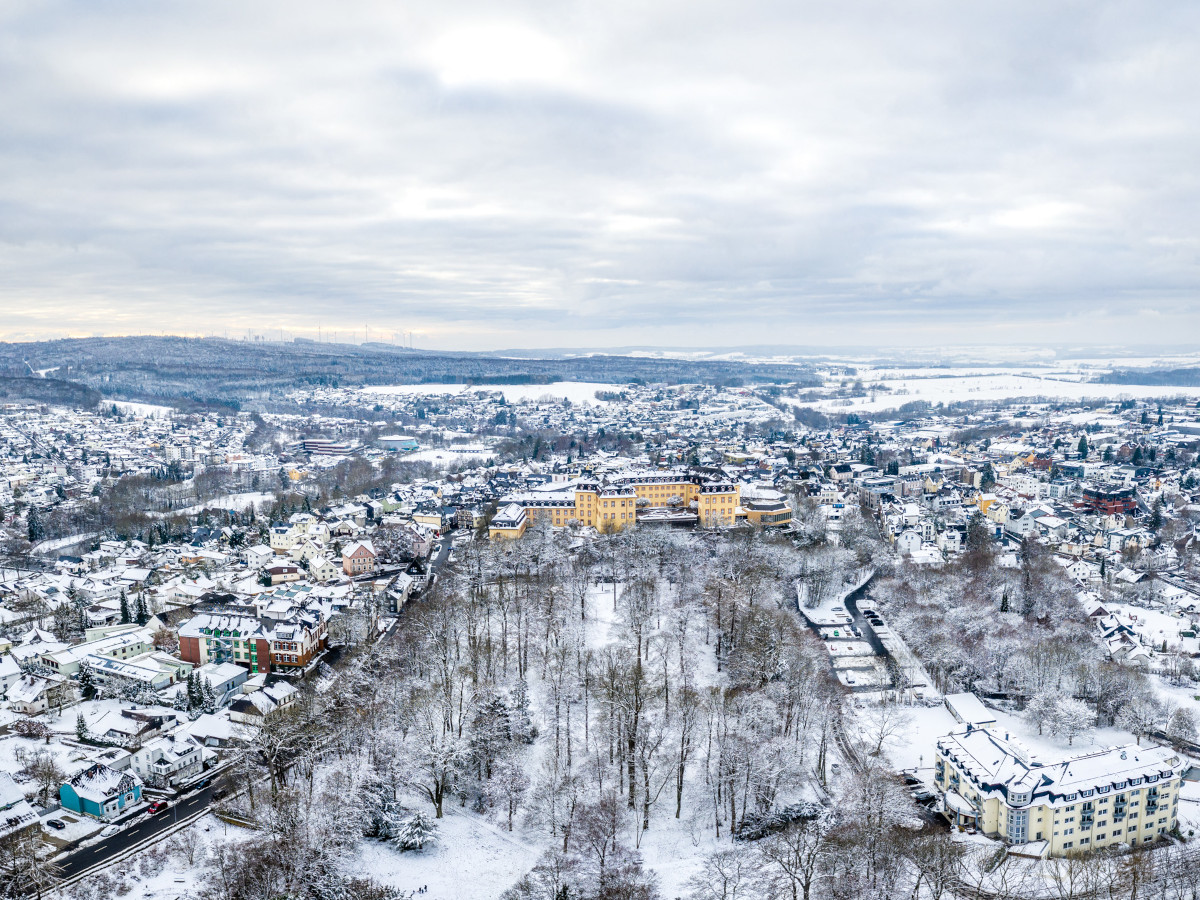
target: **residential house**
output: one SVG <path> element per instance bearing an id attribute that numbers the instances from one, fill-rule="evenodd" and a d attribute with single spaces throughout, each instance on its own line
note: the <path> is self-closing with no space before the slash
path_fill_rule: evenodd
<path id="1" fill-rule="evenodd" d="M 352 543 L 342 550 L 343 571 L 352 577 L 373 572 L 375 567 L 376 553 L 372 543 L 368 540 L 361 540 Z"/>
<path id="2" fill-rule="evenodd" d="M 237 698 L 229 707 L 229 717 L 232 722 L 250 725 L 261 725 L 268 717 L 293 705 L 298 697 L 298 690 L 286 682 L 277 682 Z"/>
<path id="3" fill-rule="evenodd" d="M 277 564 L 269 566 L 263 570 L 266 577 L 269 578 L 271 585 L 299 581 L 302 577 L 301 571 L 298 566 L 290 564 Z"/>
<path id="4" fill-rule="evenodd" d="M 340 571 L 326 556 L 320 555 L 309 561 L 308 565 L 310 574 L 313 580 L 323 584 L 337 579 Z"/>
<path id="5" fill-rule="evenodd" d="M 40 817 L 26 798 L 22 789 L 8 772 L 0 771 L 0 839 L 36 826 Z"/>
<path id="6" fill-rule="evenodd" d="M 166 735 L 149 741 L 132 754 L 132 770 L 149 785 L 159 787 L 175 786 L 200 773 L 202 766 L 202 744 L 189 736 Z"/>
<path id="7" fill-rule="evenodd" d="M 24 675 L 15 681 L 7 690 L 7 697 L 10 707 L 13 711 L 29 716 L 37 715 L 47 710 L 49 705 L 49 700 L 48 696 L 50 684 L 48 679 L 30 675 Z"/>
<path id="8" fill-rule="evenodd" d="M 60 787 L 60 801 L 63 809 L 105 820 L 111 819 L 140 802 L 143 782 L 136 773 L 117 771 L 103 764 L 94 764 L 75 775 Z"/>
<path id="9" fill-rule="evenodd" d="M 8 690 L 22 675 L 22 670 L 10 653 L 5 655 L 0 658 L 0 695 L 6 694 Z"/>

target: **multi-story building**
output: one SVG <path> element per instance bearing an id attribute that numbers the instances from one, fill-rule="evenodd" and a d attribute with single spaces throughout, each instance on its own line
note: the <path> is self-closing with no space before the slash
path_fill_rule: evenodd
<path id="1" fill-rule="evenodd" d="M 294 611 L 278 619 L 265 615 L 261 618 L 237 613 L 197 615 L 179 628 L 180 657 L 197 667 L 212 662 L 229 662 L 249 668 L 251 672 L 285 672 L 305 668 L 328 644 L 327 623 L 319 610 Z"/>
<path id="2" fill-rule="evenodd" d="M 196 740 L 188 736 L 177 737 L 170 735 L 152 739 L 133 752 L 131 761 L 133 770 L 146 784 L 157 787 L 174 786 L 201 772 L 202 767 L 202 747 Z"/>
<path id="3" fill-rule="evenodd" d="M 1059 856 L 1121 844 L 1138 845 L 1157 840 L 1176 827 L 1181 779 L 1187 764 L 1171 748 L 1130 745 L 1099 750 L 1052 762 L 1042 762 L 1006 734 L 968 724 L 939 739 L 935 759 L 936 783 L 943 795 L 944 814 L 954 827 L 971 828 L 1013 844 L 1031 844 L 1042 856 Z"/>
<path id="4" fill-rule="evenodd" d="M 612 532 L 636 526 L 638 509 L 677 507 L 694 509 L 701 525 L 711 527 L 734 524 L 739 514 L 740 489 L 738 485 L 684 472 L 669 471 L 621 475 L 605 483 L 589 479 L 582 479 L 566 485 L 514 494 L 504 498 L 503 519 L 499 525 L 494 518 L 489 532 L 491 537 L 510 538 L 521 536 L 527 526 L 543 522 L 556 527 L 576 525 Z M 522 509 L 526 518 L 525 527 L 513 524 L 519 519 L 511 507 Z"/>
<path id="5" fill-rule="evenodd" d="M 372 542 L 368 540 L 354 542 L 342 550 L 343 571 L 348 575 L 352 576 L 366 574 L 373 572 L 375 568 L 376 554 Z"/>
<path id="6" fill-rule="evenodd" d="M 529 524 L 529 520 L 525 510 L 519 503 L 510 503 L 498 511 L 489 524 L 489 537 L 493 539 L 517 539 L 523 536 Z"/>
<path id="7" fill-rule="evenodd" d="M 1123 515 L 1133 511 L 1136 507 L 1136 501 L 1133 488 L 1126 488 L 1106 489 L 1088 486 L 1083 489 L 1080 505 L 1085 508 L 1108 515 Z"/>
<path id="8" fill-rule="evenodd" d="M 277 554 L 287 554 L 297 543 L 304 534 L 299 529 L 290 525 L 272 525 L 270 533 L 270 547 Z"/>

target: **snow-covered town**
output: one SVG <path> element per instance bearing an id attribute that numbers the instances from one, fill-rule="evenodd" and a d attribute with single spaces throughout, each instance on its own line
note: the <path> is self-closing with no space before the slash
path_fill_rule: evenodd
<path id="1" fill-rule="evenodd" d="M 815 384 L 558 384 L 470 389 L 426 385 L 292 389 L 289 411 L 192 410 L 119 400 L 85 408 L 10 401 L 0 411 L 0 490 L 4 551 L 0 595 L 0 779 L 6 888 L 11 895 L 272 896 L 298 877 L 380 897 L 511 898 L 571 896 L 598 882 L 621 896 L 1052 896 L 1056 886 L 1110 883 L 1136 869 L 1149 885 L 1195 865 L 1189 842 L 1200 823 L 1200 476 L 1200 397 L 913 400 L 881 412 L 847 411 L 854 398 L 888 391 L 831 366 Z"/>
<path id="2" fill-rule="evenodd" d="M 0 900 L 1200 900 L 1200 49 L 1198 3 L 501 2 L 16 2 L 0 3 Z"/>

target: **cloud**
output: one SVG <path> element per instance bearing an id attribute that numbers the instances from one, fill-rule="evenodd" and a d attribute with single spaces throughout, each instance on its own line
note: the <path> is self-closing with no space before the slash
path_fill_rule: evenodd
<path id="1" fill-rule="evenodd" d="M 996 335 L 1053 341 L 1151 341 L 1161 334 L 1200 334 L 1196 100 L 1198 8 L 1179 1 L 1137 10 L 1121 5 L 747 3 L 536 4 L 230 3 L 6 4 L 0 22 L 0 337 L 81 333 L 273 331 L 422 331 L 431 347 L 670 345 L 973 341 Z"/>

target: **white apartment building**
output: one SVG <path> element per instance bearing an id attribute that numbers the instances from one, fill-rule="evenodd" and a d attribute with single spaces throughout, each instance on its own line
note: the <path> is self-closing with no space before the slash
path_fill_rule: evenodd
<path id="1" fill-rule="evenodd" d="M 943 813 L 957 828 L 974 828 L 1015 845 L 1025 844 L 1042 856 L 1058 856 L 1120 844 L 1137 845 L 1157 840 L 1177 825 L 1179 787 L 1186 764 L 1171 748 L 1130 745 L 1103 749 L 1060 760 L 1043 762 L 1006 734 L 967 724 L 938 740 L 935 767 L 937 785 L 943 796 Z"/>

